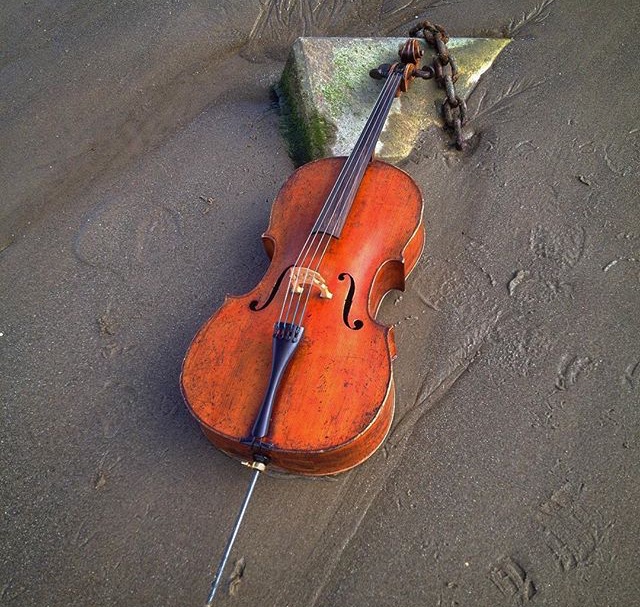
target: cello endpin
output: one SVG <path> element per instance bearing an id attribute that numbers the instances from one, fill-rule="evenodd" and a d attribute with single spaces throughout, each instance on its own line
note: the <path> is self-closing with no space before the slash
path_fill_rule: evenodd
<path id="1" fill-rule="evenodd" d="M 251 462 L 257 465 L 250 465 L 250 462 L 242 462 L 254 469 L 254 473 L 251 479 L 241 507 L 219 564 L 204 607 L 211 607 L 221 581 L 223 573 L 241 524 L 245 514 L 259 475 L 266 467 L 263 462 Z"/>

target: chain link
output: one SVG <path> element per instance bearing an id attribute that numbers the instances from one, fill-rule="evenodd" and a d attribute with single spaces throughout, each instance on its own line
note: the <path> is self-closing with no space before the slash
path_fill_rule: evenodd
<path id="1" fill-rule="evenodd" d="M 419 34 L 423 37 L 427 45 L 435 49 L 436 53 L 433 57 L 431 66 L 423 66 L 423 70 L 432 70 L 438 86 L 445 91 L 446 97 L 442 105 L 442 112 L 446 128 L 452 131 L 455 139 L 455 145 L 459 150 L 463 150 L 466 142 L 462 130 L 467 118 L 467 107 L 465 101 L 456 94 L 455 83 L 458 78 L 458 65 L 447 47 L 449 37 L 443 27 L 428 21 L 424 21 L 410 29 L 409 35 L 413 37 Z"/>

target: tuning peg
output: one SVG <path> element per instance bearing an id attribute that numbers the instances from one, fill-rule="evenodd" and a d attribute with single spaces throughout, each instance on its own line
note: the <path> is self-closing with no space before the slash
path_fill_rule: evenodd
<path id="1" fill-rule="evenodd" d="M 414 70 L 413 75 L 414 77 L 418 77 L 427 80 L 435 77 L 435 71 L 433 67 L 429 65 L 425 65 L 422 69 L 418 69 Z"/>
<path id="2" fill-rule="evenodd" d="M 369 73 L 370 77 L 371 77 L 377 80 L 383 79 L 387 77 L 389 73 L 391 66 L 390 64 L 382 64 L 377 68 L 371 69 Z"/>

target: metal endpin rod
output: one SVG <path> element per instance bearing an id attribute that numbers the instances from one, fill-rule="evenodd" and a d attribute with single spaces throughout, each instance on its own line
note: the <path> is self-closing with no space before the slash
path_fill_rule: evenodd
<path id="1" fill-rule="evenodd" d="M 246 493 L 240 510 L 237 517 L 232 531 L 228 541 L 211 586 L 205 607 L 211 607 L 214 598 L 220 584 L 225 567 L 246 511 L 258 478 L 262 469 L 255 467 Z"/>

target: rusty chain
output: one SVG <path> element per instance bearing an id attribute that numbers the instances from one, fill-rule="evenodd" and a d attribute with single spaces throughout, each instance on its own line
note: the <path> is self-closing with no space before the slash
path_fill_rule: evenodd
<path id="1" fill-rule="evenodd" d="M 462 129 L 466 121 L 467 115 L 467 107 L 465 101 L 457 95 L 454 85 L 458 78 L 458 65 L 447 47 L 449 37 L 443 27 L 428 21 L 424 21 L 410 29 L 409 36 L 416 37 L 419 33 L 427 45 L 435 49 L 436 53 L 433 58 L 430 66 L 423 66 L 421 77 L 434 77 L 439 87 L 445 90 L 446 97 L 442 105 L 442 112 L 446 128 L 453 132 L 456 147 L 461 151 L 465 146 L 465 140 Z"/>

